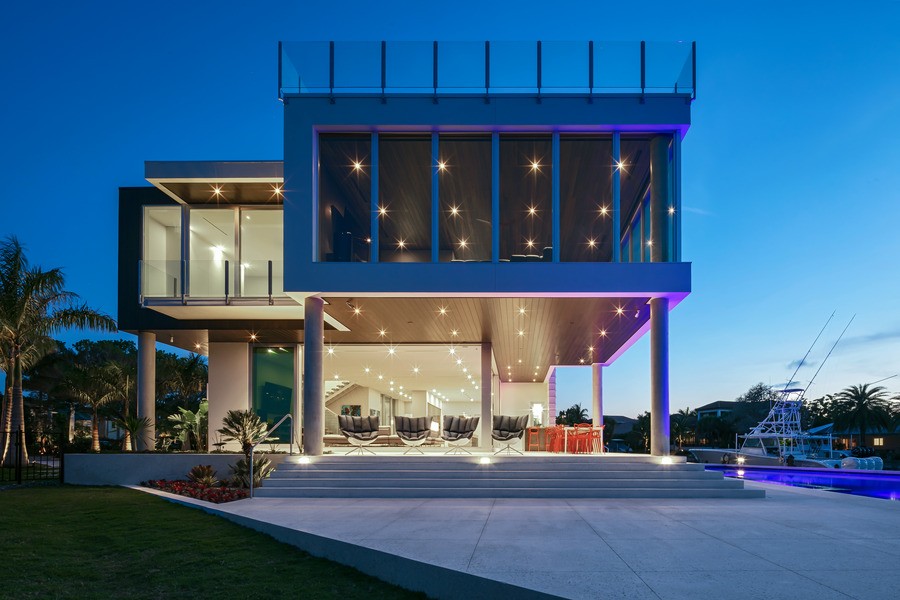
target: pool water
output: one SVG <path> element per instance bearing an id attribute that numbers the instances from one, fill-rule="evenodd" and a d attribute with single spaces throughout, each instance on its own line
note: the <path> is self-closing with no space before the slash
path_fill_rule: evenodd
<path id="1" fill-rule="evenodd" d="M 900 472 L 871 472 L 867 473 L 809 469 L 739 467 L 731 465 L 706 465 L 706 469 L 723 472 L 726 477 L 813 489 L 892 500 L 900 500 Z"/>

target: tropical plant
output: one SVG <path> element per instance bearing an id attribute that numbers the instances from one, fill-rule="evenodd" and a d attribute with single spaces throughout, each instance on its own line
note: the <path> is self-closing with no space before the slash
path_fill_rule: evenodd
<path id="1" fill-rule="evenodd" d="M 223 419 L 223 427 L 218 430 L 225 441 L 236 441 L 240 446 L 248 461 L 254 444 L 261 440 L 267 431 L 267 424 L 255 413 L 249 410 L 229 410 Z"/>
<path id="2" fill-rule="evenodd" d="M 104 368 L 88 364 L 76 362 L 71 367 L 65 379 L 65 385 L 71 396 L 84 404 L 90 406 L 92 412 L 91 431 L 91 451 L 100 452 L 99 433 L 99 408 L 114 399 L 115 391 L 108 378 L 107 373 Z"/>
<path id="3" fill-rule="evenodd" d="M 195 483 L 206 486 L 211 487 L 218 485 L 219 481 L 216 476 L 216 470 L 210 465 L 196 465 L 188 472 L 187 477 L 189 480 Z"/>
<path id="4" fill-rule="evenodd" d="M 274 469 L 270 461 L 266 455 L 262 454 L 254 454 L 253 459 L 253 487 L 256 488 L 261 486 L 263 479 L 268 478 Z M 232 483 L 235 487 L 244 488 L 249 488 L 249 484 L 250 476 L 249 471 L 250 459 L 246 456 L 239 460 L 231 467 Z"/>
<path id="5" fill-rule="evenodd" d="M 208 402 L 204 399 L 196 412 L 178 406 L 178 413 L 169 416 L 168 420 L 174 424 L 175 431 L 182 443 L 181 449 L 188 452 L 193 448 L 204 450 L 207 445 L 208 411 Z"/>
<path id="6" fill-rule="evenodd" d="M 590 422 L 587 408 L 582 408 L 580 404 L 576 403 L 564 411 L 561 410 L 556 420 L 556 424 L 562 424 L 570 426 L 574 426 L 576 424 Z"/>
<path id="7" fill-rule="evenodd" d="M 638 438 L 643 452 L 649 452 L 651 433 L 651 416 L 649 412 L 645 412 L 638 415 L 632 431 Z"/>
<path id="8" fill-rule="evenodd" d="M 892 410 L 891 400 L 889 400 L 887 391 L 883 386 L 869 387 L 871 384 L 861 384 L 847 387 L 834 397 L 833 414 L 836 428 L 846 430 L 859 432 L 859 446 L 866 447 L 866 436 L 868 431 L 879 428 L 887 429 L 891 426 Z"/>
<path id="9" fill-rule="evenodd" d="M 30 266 L 21 243 L 13 236 L 0 242 L 0 349 L 4 358 L 3 367 L 11 384 L 6 410 L 0 421 L 0 431 L 22 430 L 20 442 L 25 449 L 24 428 L 23 371 L 57 346 L 50 337 L 53 333 L 69 328 L 86 328 L 115 332 L 116 326 L 113 319 L 80 303 L 78 295 L 65 290 L 65 277 L 60 269 L 45 270 Z M 9 436 L 4 436 L 0 443 L 0 465 L 12 459 L 9 451 Z"/>
<path id="10" fill-rule="evenodd" d="M 140 439 L 142 433 L 148 429 L 151 425 L 150 419 L 145 417 L 138 417 L 134 415 L 125 415 L 116 420 L 117 425 L 126 433 L 123 439 L 123 450 L 128 452 L 133 450 L 134 440 Z"/>
<path id="11" fill-rule="evenodd" d="M 679 449 L 683 448 L 685 440 L 693 435 L 696 424 L 696 412 L 689 408 L 678 410 L 670 419 L 671 436 L 676 442 Z"/>

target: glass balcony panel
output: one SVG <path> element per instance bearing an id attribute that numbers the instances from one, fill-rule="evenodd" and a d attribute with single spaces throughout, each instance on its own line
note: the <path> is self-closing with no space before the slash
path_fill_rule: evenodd
<path id="1" fill-rule="evenodd" d="M 492 42 L 490 46 L 490 80 L 491 88 L 505 93 L 516 92 L 537 92 L 537 42 Z"/>
<path id="2" fill-rule="evenodd" d="M 254 260 L 243 260 L 240 269 L 241 297 L 250 298 L 265 298 L 269 296 L 269 266 L 271 262 L 272 296 L 284 296 L 283 284 L 284 266 L 284 261 Z"/>
<path id="3" fill-rule="evenodd" d="M 253 297 L 268 296 L 268 262 L 273 262 L 273 279 L 277 278 L 280 283 L 283 270 L 283 242 L 284 238 L 283 209 L 241 209 L 241 233 L 240 240 L 241 246 L 240 295 Z M 282 272 L 275 274 L 276 264 Z M 273 296 L 277 286 L 273 280 Z"/>
<path id="4" fill-rule="evenodd" d="M 371 238 L 371 134 L 346 134 L 324 133 L 319 135 L 318 222 L 319 249 L 318 260 L 333 262 L 367 262 L 369 258 L 369 246 Z M 254 258 L 268 258 L 261 256 Z"/>
<path id="5" fill-rule="evenodd" d="M 281 92 L 286 93 L 328 93 L 330 84 L 330 73 L 329 42 L 283 42 L 282 46 L 281 61 Z"/>
<path id="6" fill-rule="evenodd" d="M 439 218 L 440 261 L 490 261 L 492 250 L 492 145 L 490 135 L 440 135 L 438 168 L 440 213 Z"/>
<path id="7" fill-rule="evenodd" d="M 146 298 L 175 298 L 181 296 L 181 261 L 149 260 L 143 260 L 140 265 L 141 279 L 141 294 Z"/>
<path id="8" fill-rule="evenodd" d="M 608 93 L 640 91 L 640 42 L 594 42 L 594 85 L 595 91 Z"/>
<path id="9" fill-rule="evenodd" d="M 334 68 L 335 90 L 342 92 L 369 92 L 381 89 L 381 42 L 335 42 L 334 59 Z"/>
<path id="10" fill-rule="evenodd" d="M 692 46 L 690 42 L 647 42 L 645 48 L 645 70 L 646 88 L 648 92 L 663 93 L 689 93 L 693 92 L 692 73 Z"/>
<path id="11" fill-rule="evenodd" d="M 485 51 L 483 42 L 438 42 L 438 90 L 450 93 L 476 93 L 485 91 Z"/>
<path id="12" fill-rule="evenodd" d="M 587 93 L 589 89 L 589 44 L 585 42 L 551 42 L 542 42 L 542 89 L 549 92 L 562 93 Z"/>
<path id="13" fill-rule="evenodd" d="M 386 42 L 386 91 L 403 93 L 407 92 L 421 92 L 433 89 L 433 72 L 434 68 L 433 57 L 433 42 Z"/>
<path id="14" fill-rule="evenodd" d="M 189 295 L 193 298 L 222 298 L 233 295 L 234 285 L 235 265 L 233 261 L 227 261 L 221 260 L 192 260 L 188 263 L 190 280 L 189 289 Z M 226 293 L 226 263 L 228 274 L 228 284 Z"/>
<path id="15" fill-rule="evenodd" d="M 613 245 L 612 216 L 612 174 L 614 167 L 612 157 L 612 137 L 607 135 L 560 135 L 560 219 L 561 261 L 611 261 Z"/>

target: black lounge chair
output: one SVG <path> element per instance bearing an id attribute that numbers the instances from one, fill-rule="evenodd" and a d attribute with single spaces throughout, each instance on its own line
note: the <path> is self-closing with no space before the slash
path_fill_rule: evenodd
<path id="1" fill-rule="evenodd" d="M 446 454 L 463 453 L 472 454 L 462 446 L 469 444 L 479 423 L 480 417 L 456 417 L 447 415 L 443 417 L 443 429 L 441 437 L 446 442 L 450 448 Z"/>
<path id="2" fill-rule="evenodd" d="M 513 451 L 522 455 L 524 454 L 511 446 L 514 441 L 522 438 L 528 426 L 529 415 L 525 415 L 516 417 L 511 416 L 495 415 L 492 422 L 492 438 L 497 441 L 505 443 L 505 446 L 495 453 L 507 452 L 510 455 Z"/>
<path id="3" fill-rule="evenodd" d="M 427 442 L 431 429 L 431 425 L 432 421 L 430 417 L 415 417 L 395 416 L 395 426 L 396 434 L 404 444 L 408 447 L 404 454 L 414 451 L 424 454 L 419 447 Z"/>
<path id="4" fill-rule="evenodd" d="M 361 455 L 368 452 L 374 455 L 375 453 L 366 447 L 377 439 L 379 435 L 379 416 L 373 416 L 364 417 L 360 416 L 338 415 L 339 427 L 340 431 L 347 439 L 349 444 L 355 448 L 346 454 L 348 455 L 357 452 Z"/>

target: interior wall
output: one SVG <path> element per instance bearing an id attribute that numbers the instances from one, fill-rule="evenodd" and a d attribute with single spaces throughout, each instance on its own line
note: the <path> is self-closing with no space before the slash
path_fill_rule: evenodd
<path id="1" fill-rule="evenodd" d="M 326 407 L 337 415 L 341 415 L 341 407 L 344 405 L 360 405 L 361 409 L 360 416 L 369 416 L 370 407 L 380 411 L 380 395 L 367 387 L 358 387 L 325 402 Z M 375 401 L 372 400 L 374 394 Z"/>
<path id="2" fill-rule="evenodd" d="M 249 394 L 250 386 L 250 356 L 248 343 L 228 343 L 214 342 L 209 344 L 208 369 L 209 433 L 208 437 L 210 450 L 215 449 L 212 444 L 219 440 L 216 431 L 222 427 L 222 421 L 228 410 L 247 410 L 250 406 Z M 239 444 L 230 441 L 224 448 L 228 450 L 240 451 Z"/>
<path id="3" fill-rule="evenodd" d="M 542 404 L 545 416 L 549 398 L 549 386 L 546 382 L 530 383 L 512 383 L 500 382 L 500 391 L 499 410 L 496 414 L 512 416 L 517 416 L 526 414 L 532 415 L 532 404 Z"/>

